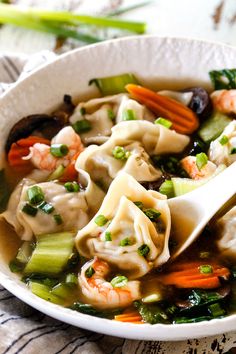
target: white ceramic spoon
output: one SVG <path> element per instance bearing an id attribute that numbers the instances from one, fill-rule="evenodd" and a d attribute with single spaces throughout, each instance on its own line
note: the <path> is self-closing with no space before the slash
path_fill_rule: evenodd
<path id="1" fill-rule="evenodd" d="M 195 240 L 209 221 L 228 200 L 236 194 L 236 162 L 235 162 L 214 178 L 204 185 L 193 191 L 184 195 L 168 200 L 171 213 L 171 218 L 173 233 L 173 239 L 176 241 L 177 245 L 171 257 L 173 260 L 181 253 Z"/>

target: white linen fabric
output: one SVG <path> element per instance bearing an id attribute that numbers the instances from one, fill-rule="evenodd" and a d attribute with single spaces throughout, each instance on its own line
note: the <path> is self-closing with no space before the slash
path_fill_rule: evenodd
<path id="1" fill-rule="evenodd" d="M 236 333 L 230 333 L 199 339 L 175 342 L 153 341 L 129 340 L 124 339 L 101 334 L 77 328 L 53 319 L 43 314 L 27 305 L 12 295 L 0 285 L 0 354 L 45 354 L 45 352 L 52 354 L 125 354 L 177 354 L 198 353 L 221 354 L 225 353 L 235 346 L 236 340 Z M 21 78 L 30 73 L 32 69 L 54 58 L 55 54 L 45 51 L 30 57 L 24 55 L 20 56 L 0 55 L 0 94 L 9 88 L 9 86 L 20 77 Z"/>

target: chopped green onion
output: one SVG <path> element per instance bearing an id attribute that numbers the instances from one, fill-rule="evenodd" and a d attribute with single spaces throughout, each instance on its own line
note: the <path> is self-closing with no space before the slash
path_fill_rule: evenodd
<path id="1" fill-rule="evenodd" d="M 86 110 L 85 107 L 81 107 L 80 109 L 80 113 L 81 115 L 85 115 L 86 114 Z"/>
<path id="2" fill-rule="evenodd" d="M 122 119 L 123 121 L 136 120 L 137 118 L 136 119 L 135 114 L 133 110 L 131 109 L 126 109 L 128 110 L 124 110 L 122 115 Z"/>
<path id="3" fill-rule="evenodd" d="M 130 152 L 125 150 L 124 148 L 120 146 L 116 146 L 112 151 L 113 157 L 119 160 L 127 160 L 130 155 Z"/>
<path id="4" fill-rule="evenodd" d="M 57 214 L 53 215 L 53 217 L 57 225 L 61 225 L 63 222 L 63 220 L 60 214 Z"/>
<path id="5" fill-rule="evenodd" d="M 219 317 L 225 315 L 226 311 L 221 307 L 219 303 L 215 303 L 210 305 L 209 305 L 208 309 L 213 317 Z"/>
<path id="6" fill-rule="evenodd" d="M 128 278 L 124 276 L 119 275 L 115 277 L 111 280 L 110 284 L 111 282 L 111 284 L 114 288 L 118 288 L 126 286 L 128 282 Z"/>
<path id="7" fill-rule="evenodd" d="M 32 206 L 28 203 L 27 203 L 23 206 L 22 211 L 23 213 L 24 211 L 24 213 L 33 217 L 35 217 L 38 211 L 38 209 Z"/>
<path id="8" fill-rule="evenodd" d="M 52 213 L 55 209 L 53 205 L 49 203 L 45 202 L 42 202 L 39 206 L 38 204 L 38 208 L 42 210 L 44 213 L 48 214 Z"/>
<path id="9" fill-rule="evenodd" d="M 162 117 L 159 118 L 154 121 L 155 124 L 159 124 L 167 128 L 168 129 L 172 126 L 172 122 L 171 121 L 164 118 L 160 118 Z"/>
<path id="10" fill-rule="evenodd" d="M 233 149 L 232 147 L 230 154 L 236 154 L 236 147 L 234 147 Z"/>
<path id="11" fill-rule="evenodd" d="M 114 111 L 111 109 L 107 109 L 108 118 L 112 121 L 114 121 L 116 117 Z"/>
<path id="12" fill-rule="evenodd" d="M 91 122 L 86 119 L 82 119 L 84 120 L 79 120 L 72 125 L 74 130 L 79 134 L 80 133 L 84 133 L 90 131 L 92 128 Z"/>
<path id="13" fill-rule="evenodd" d="M 11 261 L 10 260 L 9 267 L 11 271 L 11 272 L 15 273 L 22 272 L 22 271 L 24 268 L 25 264 L 24 264 L 20 262 L 15 259 Z"/>
<path id="14" fill-rule="evenodd" d="M 161 213 L 160 212 L 153 208 L 148 208 L 150 209 L 147 209 L 143 211 L 146 216 L 152 221 L 156 221 L 161 215 Z"/>
<path id="15" fill-rule="evenodd" d="M 77 275 L 73 273 L 70 273 L 66 275 L 65 282 L 68 286 L 74 286 L 78 284 L 78 279 Z"/>
<path id="16" fill-rule="evenodd" d="M 172 181 L 170 180 L 165 180 L 161 185 L 159 189 L 159 192 L 165 195 L 169 198 L 171 198 L 175 196 L 174 190 L 174 186 Z"/>
<path id="17" fill-rule="evenodd" d="M 27 196 L 30 203 L 34 205 L 36 205 L 44 201 L 44 194 L 41 188 L 37 186 L 33 186 L 29 188 L 28 188 L 27 192 Z"/>
<path id="18" fill-rule="evenodd" d="M 202 153 L 197 154 L 196 157 L 196 164 L 198 168 L 199 171 L 207 164 L 208 160 L 208 158 L 206 154 L 202 152 Z"/>
<path id="19" fill-rule="evenodd" d="M 151 294 L 143 298 L 142 297 L 142 302 L 145 303 L 149 303 L 158 302 L 162 300 L 163 298 L 161 293 L 153 293 L 155 294 Z"/>
<path id="20" fill-rule="evenodd" d="M 131 83 L 136 84 L 138 83 L 137 80 L 134 75 L 130 73 L 125 73 L 127 74 L 123 74 L 116 76 L 100 78 L 96 78 L 89 81 L 89 85 L 93 84 L 94 83 L 98 88 L 103 96 L 110 95 L 112 95 L 125 92 L 125 87 L 126 85 Z"/>
<path id="21" fill-rule="evenodd" d="M 101 227 L 105 225 L 108 221 L 108 219 L 103 215 L 98 215 L 95 219 L 94 221 L 97 225 Z"/>
<path id="22" fill-rule="evenodd" d="M 142 210 L 144 206 L 142 202 L 140 201 L 135 201 L 134 203 L 138 208 Z"/>
<path id="23" fill-rule="evenodd" d="M 112 237 L 111 232 L 107 231 L 106 233 L 105 231 L 105 241 L 112 241 Z"/>
<path id="24" fill-rule="evenodd" d="M 74 181 L 75 182 L 66 182 L 64 185 L 65 189 L 69 192 L 78 192 L 80 191 L 80 187 L 78 183 Z"/>
<path id="25" fill-rule="evenodd" d="M 60 165 L 48 176 L 47 181 L 57 180 L 58 179 L 63 175 L 65 168 L 62 164 Z"/>
<path id="26" fill-rule="evenodd" d="M 50 153 L 55 157 L 62 157 L 67 155 L 69 151 L 69 149 L 67 145 L 63 144 L 52 144 L 50 148 Z"/>
<path id="27" fill-rule="evenodd" d="M 223 135 L 220 139 L 219 141 L 221 145 L 224 145 L 228 143 L 229 139 L 226 135 Z"/>
<path id="28" fill-rule="evenodd" d="M 138 249 L 138 254 L 141 256 L 146 257 L 150 251 L 150 247 L 146 244 L 141 245 Z"/>
<path id="29" fill-rule="evenodd" d="M 203 274 L 208 274 L 213 273 L 213 269 L 211 265 L 203 265 L 199 266 L 199 272 Z"/>
<path id="30" fill-rule="evenodd" d="M 95 272 L 95 269 L 94 271 L 93 267 L 90 266 L 85 272 L 85 276 L 88 278 L 91 278 Z"/>
<path id="31" fill-rule="evenodd" d="M 126 246 L 132 245 L 132 240 L 131 239 L 127 237 L 128 238 L 125 238 L 121 240 L 119 245 L 123 247 Z"/>

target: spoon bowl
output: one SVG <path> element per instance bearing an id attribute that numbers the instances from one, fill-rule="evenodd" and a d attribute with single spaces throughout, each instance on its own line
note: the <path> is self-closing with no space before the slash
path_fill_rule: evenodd
<path id="1" fill-rule="evenodd" d="M 195 190 L 187 194 L 168 200 L 168 204 L 171 212 L 171 220 L 173 232 L 173 239 L 177 245 L 171 257 L 173 259 L 180 255 L 185 249 L 193 243 L 213 216 L 221 209 L 228 200 L 236 194 L 236 162 L 235 162 L 207 183 Z"/>

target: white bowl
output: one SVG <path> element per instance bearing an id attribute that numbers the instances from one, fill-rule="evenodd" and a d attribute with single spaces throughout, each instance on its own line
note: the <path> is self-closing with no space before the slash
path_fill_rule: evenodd
<path id="1" fill-rule="evenodd" d="M 236 48 L 224 45 L 193 40 L 168 38 L 159 38 L 155 36 L 143 36 L 110 41 L 76 50 L 61 56 L 51 63 L 37 70 L 16 85 L 0 99 L 0 155 L 2 159 L 0 163 L 0 170 L 3 165 L 4 145 L 10 129 L 16 121 L 27 115 L 37 113 L 46 113 L 53 110 L 61 103 L 64 94 L 69 94 L 79 98 L 98 94 L 97 89 L 87 84 L 91 78 L 115 75 L 127 72 L 133 72 L 142 83 L 157 88 L 182 88 L 194 85 L 202 85 L 207 88 L 211 88 L 208 73 L 211 69 L 236 68 Z M 236 315 L 232 315 L 225 318 L 191 324 L 166 325 L 160 324 L 152 325 L 148 324 L 138 325 L 124 323 L 88 316 L 47 302 L 32 294 L 20 280 L 10 271 L 3 255 L 3 250 L 0 244 L 0 281 L 3 286 L 23 301 L 50 316 L 76 326 L 111 335 L 134 339 L 157 340 L 177 340 L 204 337 L 236 330 Z"/>

